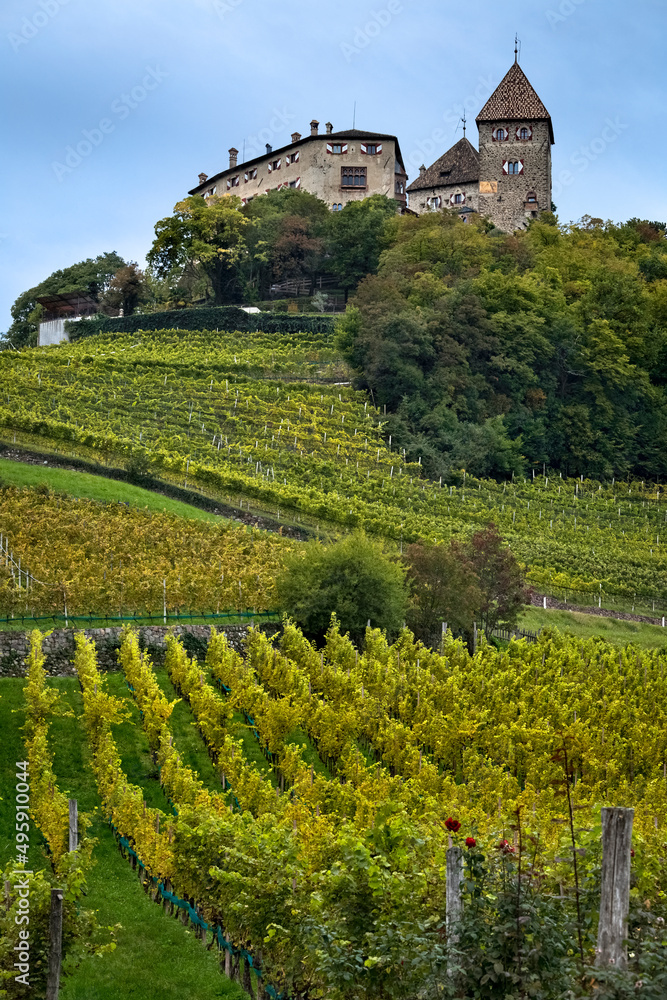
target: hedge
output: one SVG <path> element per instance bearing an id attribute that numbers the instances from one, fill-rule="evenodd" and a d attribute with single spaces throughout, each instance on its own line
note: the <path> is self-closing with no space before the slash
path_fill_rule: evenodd
<path id="1" fill-rule="evenodd" d="M 248 313 L 236 306 L 194 308 L 118 317 L 100 316 L 94 319 L 65 322 L 65 328 L 71 341 L 106 332 L 134 333 L 140 330 L 180 329 L 185 330 L 234 330 L 242 332 L 256 332 L 285 334 L 306 333 L 333 333 L 335 320 L 332 315 L 310 314 L 300 314 Z"/>

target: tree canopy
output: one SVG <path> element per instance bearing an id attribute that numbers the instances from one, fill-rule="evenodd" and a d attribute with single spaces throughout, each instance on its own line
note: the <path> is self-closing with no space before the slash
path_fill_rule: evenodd
<path id="1" fill-rule="evenodd" d="M 429 474 L 455 477 L 460 468 L 479 476 L 504 476 L 544 464 L 571 474 L 595 477 L 664 475 L 667 470 L 667 278 L 667 243 L 664 224 L 633 220 L 620 226 L 586 218 L 573 226 L 559 226 L 555 217 L 546 214 L 523 232 L 504 235 L 479 218 L 464 225 L 455 214 L 446 211 L 390 220 L 377 272 L 361 281 L 353 305 L 339 324 L 338 345 L 358 372 L 357 386 L 371 388 L 376 402 L 392 413 L 386 430 L 413 461 L 420 455 Z"/>
<path id="2" fill-rule="evenodd" d="M 22 293 L 16 300 L 11 309 L 13 321 L 5 337 L 10 346 L 16 349 L 27 346 L 35 346 L 37 342 L 38 326 L 43 314 L 43 308 L 36 301 L 38 297 L 53 294 L 79 293 L 88 295 L 98 301 L 109 286 L 115 274 L 128 265 L 117 253 L 112 251 L 85 260 L 55 272 L 34 287 Z"/>

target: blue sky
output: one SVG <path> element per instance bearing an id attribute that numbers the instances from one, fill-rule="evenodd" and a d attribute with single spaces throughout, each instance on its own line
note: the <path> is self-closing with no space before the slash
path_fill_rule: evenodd
<path id="1" fill-rule="evenodd" d="M 470 138 L 476 142 L 475 114 L 512 63 L 515 31 L 522 41 L 521 65 L 552 115 L 555 130 L 554 197 L 562 222 L 589 214 L 619 221 L 634 216 L 667 221 L 664 43 L 667 25 L 665 0 L 506 0 L 502 5 L 490 0 L 361 0 L 349 5 L 327 0 L 4 0 L 0 17 L 3 155 L 0 167 L 4 202 L 0 227 L 0 331 L 8 327 L 13 299 L 56 269 L 109 250 L 141 263 L 151 243 L 154 226 L 196 182 L 199 171 L 212 174 L 227 165 L 230 145 L 246 151 L 287 142 L 292 131 L 307 133 L 311 118 L 333 122 L 335 130 L 351 126 L 355 99 L 357 127 L 398 135 L 411 179 L 461 136 L 455 121 L 467 106 Z M 82 144 L 83 156 L 67 150 Z"/>

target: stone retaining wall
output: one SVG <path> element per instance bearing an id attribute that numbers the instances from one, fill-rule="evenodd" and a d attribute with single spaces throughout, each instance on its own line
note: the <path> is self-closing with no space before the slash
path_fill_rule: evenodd
<path id="1" fill-rule="evenodd" d="M 203 656 L 210 638 L 211 626 L 203 625 L 177 625 L 173 626 L 147 626 L 139 628 L 141 649 L 147 649 L 156 664 L 160 664 L 165 650 L 165 638 L 167 634 L 183 637 L 184 644 L 191 654 Z M 75 672 L 72 664 L 75 648 L 75 629 L 57 629 L 44 639 L 45 671 L 52 676 L 73 676 Z M 25 675 L 25 662 L 30 646 L 30 634 L 23 632 L 0 632 L 0 677 L 19 677 Z M 85 635 L 96 642 L 99 668 L 103 671 L 118 670 L 117 653 L 120 647 L 122 627 L 83 630 Z M 229 625 L 224 630 L 232 647 L 240 652 L 250 627 L 245 625 Z M 274 624 L 264 624 L 261 629 L 270 635 L 280 631 L 281 626 Z"/>

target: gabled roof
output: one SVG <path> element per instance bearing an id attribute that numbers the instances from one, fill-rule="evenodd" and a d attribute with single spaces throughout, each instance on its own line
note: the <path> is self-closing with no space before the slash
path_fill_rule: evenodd
<path id="1" fill-rule="evenodd" d="M 279 148 L 273 150 L 269 153 L 265 152 L 239 164 L 235 167 L 228 167 L 212 176 L 189 191 L 190 196 L 198 194 L 212 184 L 229 175 L 238 173 L 266 159 L 270 156 L 280 157 L 280 155 L 288 150 L 301 146 L 307 142 L 329 140 L 333 138 L 342 139 L 374 140 L 381 141 L 386 140 L 395 142 L 396 157 L 405 172 L 398 138 L 393 135 L 352 129 L 328 133 L 319 133 L 315 135 L 304 135 L 296 142 L 291 142 Z"/>
<path id="2" fill-rule="evenodd" d="M 451 185 L 458 185 L 479 181 L 479 153 L 466 137 L 463 137 L 424 172 L 409 185 L 407 189 L 408 193 L 420 190 L 436 188 Z"/>
<path id="3" fill-rule="evenodd" d="M 519 63 L 515 62 L 480 112 L 476 119 L 477 123 L 493 121 L 516 120 L 546 120 L 549 124 L 550 136 L 552 144 L 554 140 L 551 118 L 545 106 L 528 80 Z"/>

